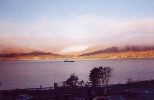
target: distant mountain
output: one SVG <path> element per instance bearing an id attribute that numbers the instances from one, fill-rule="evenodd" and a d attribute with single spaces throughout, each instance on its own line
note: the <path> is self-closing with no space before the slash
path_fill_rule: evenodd
<path id="1" fill-rule="evenodd" d="M 57 56 L 61 56 L 58 54 L 56 54 L 48 52 L 44 52 L 34 51 L 35 52 L 23 53 L 10 53 L 4 54 L 0 54 L 0 57 L 13 57 L 26 56 L 39 56 L 44 55 Z"/>
<path id="2" fill-rule="evenodd" d="M 104 49 L 98 50 L 93 52 L 87 53 L 80 55 L 81 56 L 87 56 L 100 54 L 111 53 L 125 52 L 133 51 L 134 52 L 141 51 L 154 50 L 154 46 L 126 46 L 124 47 L 112 47 Z"/>

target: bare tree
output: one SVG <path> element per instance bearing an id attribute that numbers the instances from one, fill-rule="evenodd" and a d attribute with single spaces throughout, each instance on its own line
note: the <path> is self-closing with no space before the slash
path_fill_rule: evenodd
<path id="1" fill-rule="evenodd" d="M 107 84 L 107 86 L 112 73 L 112 68 L 108 67 L 107 67 L 102 68 L 101 66 L 101 71 L 102 69 L 101 73 L 102 72 L 101 74 L 103 78 L 100 79 L 102 79 L 102 83 L 105 84 Z"/>
<path id="2" fill-rule="evenodd" d="M 74 73 L 72 74 L 71 75 L 66 81 L 66 85 L 70 86 L 74 87 L 72 86 L 77 86 L 78 80 L 78 78 Z"/>
<path id="3" fill-rule="evenodd" d="M 80 85 L 82 87 L 84 83 L 84 81 L 82 79 L 79 83 L 78 81 L 78 85 Z"/>

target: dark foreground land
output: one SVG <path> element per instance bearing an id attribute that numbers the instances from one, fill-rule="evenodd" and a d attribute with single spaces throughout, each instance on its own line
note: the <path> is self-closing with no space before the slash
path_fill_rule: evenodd
<path id="1" fill-rule="evenodd" d="M 154 100 L 154 80 L 150 81 L 147 81 L 135 82 L 127 84 L 118 84 L 105 86 L 91 87 L 90 86 L 84 87 L 58 87 L 54 89 L 52 88 L 37 88 L 23 89 L 5 90 L 1 90 L 0 93 L 0 100 L 91 100 L 95 97 L 101 96 L 108 98 L 106 99 L 98 99 L 101 100 Z M 25 94 L 32 97 L 30 98 L 32 99 L 19 99 L 18 97 L 22 95 Z"/>

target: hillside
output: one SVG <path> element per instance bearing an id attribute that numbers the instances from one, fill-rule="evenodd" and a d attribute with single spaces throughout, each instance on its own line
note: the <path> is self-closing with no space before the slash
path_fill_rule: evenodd
<path id="1" fill-rule="evenodd" d="M 146 46 L 142 47 L 138 46 L 128 46 L 124 47 L 112 47 L 104 49 L 99 50 L 92 52 L 80 55 L 81 56 L 88 56 L 101 54 L 114 53 L 130 52 L 138 52 L 145 51 L 154 50 L 154 46 Z"/>
<path id="2" fill-rule="evenodd" d="M 35 60 L 48 59 L 52 59 L 59 58 L 61 55 L 48 52 L 32 51 L 34 52 L 24 53 L 25 52 L 21 53 L 6 53 L 2 54 L 1 52 L 0 56 L 0 60 Z"/>
<path id="3" fill-rule="evenodd" d="M 134 51 L 124 52 L 108 53 L 103 53 L 94 55 L 90 55 L 86 56 L 88 55 L 82 56 L 79 57 L 82 59 L 99 59 L 103 58 L 107 59 L 105 58 L 109 59 L 112 58 L 110 59 L 115 58 L 113 59 L 120 58 L 154 58 L 154 50 L 148 50 L 146 51 L 139 51 L 133 52 Z"/>
<path id="4" fill-rule="evenodd" d="M 13 50 L 0 52 L 0 60 L 39 60 L 56 59 L 90 59 L 107 58 L 154 58 L 154 46 L 146 46 L 142 47 L 134 46 L 127 46 L 125 47 L 112 47 L 104 49 L 102 49 L 92 52 L 83 54 L 78 56 L 76 55 L 61 55 L 49 52 L 36 50 L 35 51 L 29 50 L 31 51 L 26 50 L 22 51 L 23 50 Z"/>

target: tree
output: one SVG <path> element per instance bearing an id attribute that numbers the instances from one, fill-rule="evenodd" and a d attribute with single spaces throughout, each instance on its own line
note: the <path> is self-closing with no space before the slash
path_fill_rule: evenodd
<path id="1" fill-rule="evenodd" d="M 132 78 L 128 78 L 126 84 L 130 84 L 134 82 Z"/>
<path id="2" fill-rule="evenodd" d="M 90 82 L 87 81 L 85 84 L 85 87 L 89 87 Z"/>
<path id="3" fill-rule="evenodd" d="M 95 86 L 96 86 L 102 83 L 103 84 L 108 84 L 110 78 L 112 73 L 112 68 L 108 67 L 104 67 L 100 66 L 101 67 L 94 67 L 90 72 L 89 79 L 94 87 Z"/>
<path id="4" fill-rule="evenodd" d="M 84 81 L 82 79 L 79 83 L 78 81 L 78 85 L 80 85 L 82 87 L 84 83 Z"/>
<path id="5" fill-rule="evenodd" d="M 72 74 L 71 75 L 66 81 L 66 85 L 73 87 L 73 86 L 77 86 L 78 80 L 78 78 L 74 73 Z"/>
<path id="6" fill-rule="evenodd" d="M 108 67 L 104 67 L 102 70 L 104 71 L 104 79 L 102 79 L 103 84 L 107 84 L 108 85 L 109 80 L 112 75 L 112 68 Z M 102 75 L 103 77 L 103 72 Z"/>

